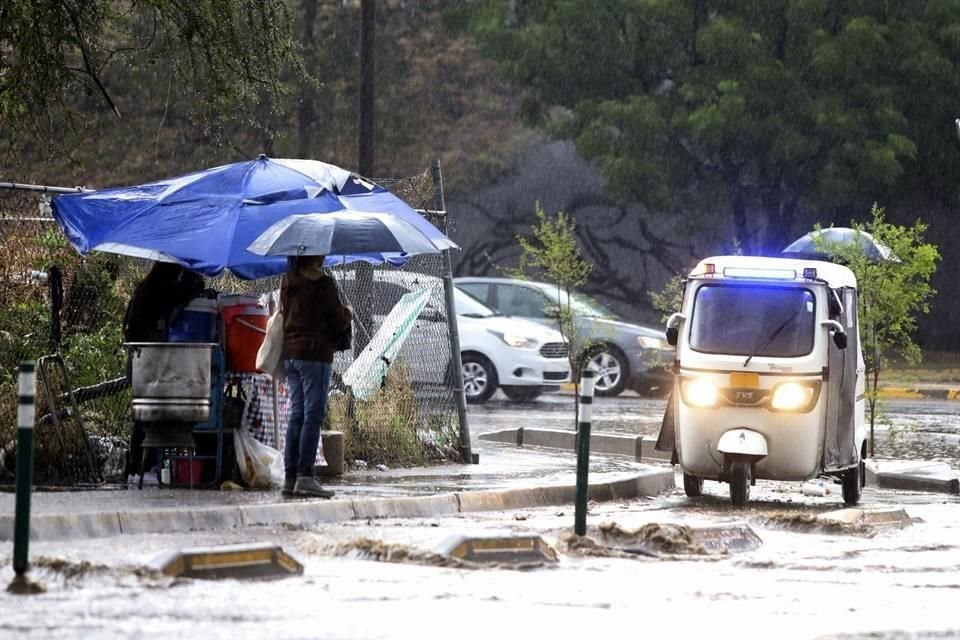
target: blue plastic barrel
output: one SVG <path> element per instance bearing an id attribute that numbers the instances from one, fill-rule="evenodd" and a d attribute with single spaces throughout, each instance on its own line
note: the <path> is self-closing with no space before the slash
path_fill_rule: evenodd
<path id="1" fill-rule="evenodd" d="M 170 326 L 168 336 L 169 342 L 217 342 L 218 316 L 218 306 L 216 300 L 201 298 L 195 298 L 175 317 Z"/>

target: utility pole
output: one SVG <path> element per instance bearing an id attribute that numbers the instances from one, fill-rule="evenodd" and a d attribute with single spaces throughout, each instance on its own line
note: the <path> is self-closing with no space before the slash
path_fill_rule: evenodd
<path id="1" fill-rule="evenodd" d="M 375 60 L 374 54 L 375 36 L 375 0 L 361 0 L 360 66 L 361 86 L 360 85 L 358 166 L 360 175 L 371 178 L 374 174 L 375 144 Z"/>
<path id="2" fill-rule="evenodd" d="M 361 176 L 372 178 L 374 174 L 375 142 L 375 85 L 374 81 L 375 69 L 374 51 L 375 39 L 375 0 L 361 0 L 360 59 L 360 69 L 361 81 L 359 102 L 358 153 L 358 171 Z M 357 320 L 365 327 L 372 327 L 373 269 L 370 264 L 362 261 L 356 265 L 356 281 L 357 291 L 355 299 Z M 366 346 L 369 340 L 366 331 L 354 335 L 354 353 L 357 357 Z"/>

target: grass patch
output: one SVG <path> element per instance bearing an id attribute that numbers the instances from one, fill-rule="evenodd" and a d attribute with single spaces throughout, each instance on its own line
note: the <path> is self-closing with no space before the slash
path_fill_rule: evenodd
<path id="1" fill-rule="evenodd" d="M 880 372 L 880 384 L 912 385 L 925 383 L 944 384 L 953 384 L 960 383 L 960 354 L 949 352 L 924 352 L 922 361 L 917 365 L 910 365 L 901 361 L 893 361 L 888 368 Z"/>
<path id="2" fill-rule="evenodd" d="M 401 363 L 395 363 L 389 369 L 383 388 L 369 401 L 352 400 L 349 394 L 343 394 L 332 398 L 329 406 L 327 428 L 342 430 L 344 434 L 344 455 L 346 460 L 362 459 L 370 464 L 385 464 L 397 466 L 413 466 L 427 462 L 427 456 L 424 447 L 417 435 L 417 416 L 409 369 Z"/>

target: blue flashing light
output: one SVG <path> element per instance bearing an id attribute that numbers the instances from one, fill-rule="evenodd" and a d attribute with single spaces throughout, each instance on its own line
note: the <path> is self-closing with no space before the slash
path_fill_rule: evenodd
<path id="1" fill-rule="evenodd" d="M 796 277 L 796 272 L 791 269 L 771 269 L 740 267 L 725 267 L 723 271 L 724 276 L 734 278 L 746 278 L 776 280 L 794 280 Z"/>

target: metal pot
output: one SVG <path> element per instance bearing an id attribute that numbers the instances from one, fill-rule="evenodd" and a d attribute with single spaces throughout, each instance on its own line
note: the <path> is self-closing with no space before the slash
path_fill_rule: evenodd
<path id="1" fill-rule="evenodd" d="M 125 343 L 131 362 L 132 407 L 135 420 L 152 422 L 159 421 L 206 421 L 209 417 L 211 382 L 211 354 L 215 343 Z"/>

